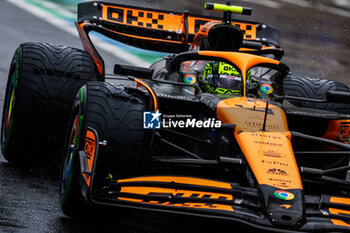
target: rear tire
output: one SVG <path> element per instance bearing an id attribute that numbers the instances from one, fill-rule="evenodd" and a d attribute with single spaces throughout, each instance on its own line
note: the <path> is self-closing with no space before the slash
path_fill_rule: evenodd
<path id="1" fill-rule="evenodd" d="M 73 48 L 62 46 L 55 46 L 44 43 L 24 43 L 19 46 L 15 53 L 11 64 L 4 102 L 1 136 L 1 147 L 4 157 L 9 161 L 19 163 L 26 163 L 31 162 L 32 164 L 41 163 L 44 161 L 52 162 L 58 160 L 57 157 L 62 154 L 63 144 L 72 103 L 79 88 L 88 81 L 102 79 L 97 70 L 96 66 L 90 57 L 86 52 Z M 55 160 L 53 156 L 57 156 Z"/>
<path id="2" fill-rule="evenodd" d="M 284 88 L 287 95 L 292 96 L 302 97 L 314 99 L 325 99 L 327 91 L 335 91 L 350 92 L 349 88 L 344 84 L 330 80 L 318 79 L 303 77 L 289 76 L 284 79 Z M 302 101 L 290 100 L 290 103 L 298 107 L 318 109 L 338 112 L 343 113 L 350 114 L 350 105 L 345 104 L 333 103 L 315 103 L 306 101 Z"/>

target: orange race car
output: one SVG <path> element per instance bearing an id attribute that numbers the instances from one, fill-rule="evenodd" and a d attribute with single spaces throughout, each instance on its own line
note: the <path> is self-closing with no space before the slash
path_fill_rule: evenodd
<path id="1" fill-rule="evenodd" d="M 6 159 L 13 162 L 35 162 L 54 161 L 47 154 L 61 153 L 64 147 L 60 190 L 62 211 L 67 215 L 78 217 L 90 206 L 113 206 L 116 212 L 123 208 L 187 215 L 238 222 L 261 229 L 284 232 L 350 231 L 350 176 L 349 172 L 350 102 L 349 87 L 337 82 L 292 76 L 289 67 L 279 61 L 283 57 L 278 30 L 264 23 L 232 20 L 231 13 L 250 14 L 251 8 L 210 3 L 205 4 L 205 9 L 224 12 L 222 19 L 176 12 L 150 9 L 95 1 L 79 4 L 77 28 L 85 50 L 34 43 L 23 43 L 15 53 L 10 69 L 5 99 L 1 135 L 2 152 Z M 113 75 L 105 74 L 105 63 L 88 37 L 91 30 L 130 45 L 174 54 L 165 57 L 147 68 L 115 64 Z"/>

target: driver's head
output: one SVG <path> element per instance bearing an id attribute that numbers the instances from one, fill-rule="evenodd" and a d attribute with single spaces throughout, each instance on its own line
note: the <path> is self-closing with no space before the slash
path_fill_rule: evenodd
<path id="1" fill-rule="evenodd" d="M 243 84 L 241 75 L 234 67 L 224 62 L 208 62 L 204 70 L 203 75 L 200 81 L 203 91 L 209 93 L 230 94 L 239 95 L 241 94 L 242 84 Z"/>

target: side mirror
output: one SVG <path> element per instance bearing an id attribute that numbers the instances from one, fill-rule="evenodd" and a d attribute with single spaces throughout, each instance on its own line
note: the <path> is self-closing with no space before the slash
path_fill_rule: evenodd
<path id="1" fill-rule="evenodd" d="M 128 76 L 126 75 L 133 76 L 138 78 L 147 79 L 151 79 L 154 71 L 152 70 L 154 69 L 139 67 L 125 65 L 115 64 L 114 69 L 114 74 Z"/>

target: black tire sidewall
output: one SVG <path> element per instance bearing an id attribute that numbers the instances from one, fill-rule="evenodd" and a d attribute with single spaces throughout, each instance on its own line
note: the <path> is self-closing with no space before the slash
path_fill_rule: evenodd
<path id="1" fill-rule="evenodd" d="M 330 80 L 321 79 L 298 76 L 289 76 L 284 79 L 284 88 L 287 95 L 313 99 L 326 99 L 326 95 L 327 91 L 335 91 L 350 92 L 349 87 L 342 83 L 337 82 Z M 330 102 L 324 103 L 316 103 L 308 101 L 300 101 L 293 100 L 288 101 L 297 107 L 310 108 L 331 111 L 348 114 L 350 114 L 350 105 Z"/>
<path id="2" fill-rule="evenodd" d="M 81 121 L 81 123 L 79 119 L 77 136 L 79 137 L 78 142 L 79 147 L 76 150 L 72 159 L 71 163 L 72 163 L 70 172 L 69 177 L 71 180 L 70 184 L 64 184 L 64 179 L 64 175 L 67 177 L 65 169 L 66 167 L 67 160 L 69 156 L 68 151 L 70 146 L 71 134 L 72 129 L 74 126 L 74 122 L 76 118 L 81 119 L 81 116 L 85 116 L 86 96 L 86 86 L 83 86 L 79 91 L 76 97 L 74 102 L 67 132 L 65 140 L 61 165 L 60 182 L 60 205 L 63 213 L 69 216 L 76 217 L 81 217 L 85 216 L 84 212 L 88 207 L 87 203 L 82 194 L 82 182 L 85 182 L 80 172 L 79 151 L 83 149 L 84 141 L 86 133 L 86 128 L 84 122 L 84 117 Z M 67 179 L 65 182 L 69 182 Z"/>
<path id="3" fill-rule="evenodd" d="M 2 117 L 1 128 L 1 148 L 3 156 L 9 161 L 13 161 L 13 157 L 11 156 L 13 153 L 10 149 L 14 147 L 9 144 L 14 142 L 11 138 L 12 132 L 15 131 L 16 124 L 12 124 L 12 128 L 10 134 L 8 131 L 7 136 L 3 141 L 4 134 L 4 129 L 3 129 L 5 121 L 5 108 L 7 104 L 9 96 L 9 90 L 12 79 L 13 74 L 15 73 L 15 80 L 16 78 L 15 84 L 16 82 L 14 93 L 14 99 L 16 100 L 17 95 L 17 91 L 16 90 L 18 86 L 20 83 L 20 79 L 19 77 L 22 69 L 21 66 L 21 59 L 20 59 L 22 52 L 21 46 L 19 46 L 16 50 L 12 59 L 9 72 L 8 77 L 3 105 Z M 17 114 L 16 111 L 17 109 L 15 103 L 13 106 L 11 119 L 8 119 L 14 121 L 15 118 Z M 7 143 L 7 149 L 5 152 L 5 146 Z"/>

